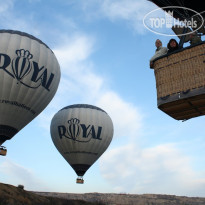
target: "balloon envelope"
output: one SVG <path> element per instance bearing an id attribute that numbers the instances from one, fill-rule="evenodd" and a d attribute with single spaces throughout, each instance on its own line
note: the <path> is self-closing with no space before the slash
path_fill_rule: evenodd
<path id="1" fill-rule="evenodd" d="M 83 104 L 76 104 L 64 108 L 57 112 L 53 118 L 50 127 L 52 140 L 58 150 L 65 159 L 71 166 L 75 171 L 78 176 L 83 176 L 93 163 L 102 155 L 109 145 L 112 139 L 113 135 L 113 124 L 111 119 L 105 111 L 95 106 Z"/>
<path id="2" fill-rule="evenodd" d="M 0 103 L 0 145 L 11 138 L 27 124 L 37 116 L 48 104 L 56 93 L 60 79 L 60 68 L 57 60 L 54 54 L 48 46 L 38 39 L 26 33 L 10 30 L 0 30 Z"/>

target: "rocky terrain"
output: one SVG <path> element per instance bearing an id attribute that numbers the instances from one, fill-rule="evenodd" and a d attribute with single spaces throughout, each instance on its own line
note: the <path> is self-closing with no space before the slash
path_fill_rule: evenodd
<path id="1" fill-rule="evenodd" d="M 5 184 L 1 184 L 0 182 L 0 205 L 94 205 L 96 204 L 101 205 L 98 203 L 92 203 L 81 200 L 76 199 L 76 200 L 65 199 L 63 198 L 59 198 L 47 196 L 41 196 L 29 191 L 25 191 L 23 188 L 23 186 L 16 187 L 11 185 Z"/>
<path id="2" fill-rule="evenodd" d="M 46 192 L 38 192 L 26 191 L 23 186 L 16 187 L 11 185 L 5 184 L 0 184 L 0 205 L 205 205 L 205 198 L 195 197 L 190 197 L 170 195 L 163 195 L 145 194 L 141 195 L 133 194 L 119 194 L 103 193 L 105 194 L 99 193 L 88 193 L 82 194 L 68 193 Z"/>
<path id="3" fill-rule="evenodd" d="M 133 194 L 114 194 L 106 193 L 108 194 L 96 193 L 77 194 L 65 193 L 49 193 L 43 192 L 45 193 L 40 192 L 42 193 L 37 193 L 43 196 L 53 196 L 62 198 L 67 199 L 78 199 L 82 200 L 82 199 L 88 202 L 92 202 L 101 203 L 108 205 L 160 205 L 205 205 L 205 198 L 193 197 L 178 196 L 172 195 L 163 195 L 145 194 L 141 195 Z"/>

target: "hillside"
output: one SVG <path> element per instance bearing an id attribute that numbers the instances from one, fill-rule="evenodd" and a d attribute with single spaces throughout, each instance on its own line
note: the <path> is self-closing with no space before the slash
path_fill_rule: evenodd
<path id="1" fill-rule="evenodd" d="M 27 191 L 21 188 L 6 184 L 0 184 L 0 205 L 104 205 L 148 205 L 205 205 L 205 198 L 195 197 L 190 197 L 170 195 L 165 195 L 145 194 L 141 195 L 133 194 L 119 194 L 103 193 L 105 194 L 99 193 L 88 193 L 82 194 L 68 193 L 46 192 L 35 192 Z"/>
<path id="2" fill-rule="evenodd" d="M 47 196 L 41 196 L 29 191 L 26 191 L 21 188 L 16 187 L 11 185 L 5 184 L 0 183 L 0 205 L 94 205 L 97 203 L 84 202 L 86 201 L 80 200 L 73 200 L 61 198 L 62 199 L 59 198 Z"/>
<path id="3" fill-rule="evenodd" d="M 51 193 L 47 192 L 41 193 L 37 193 L 44 196 L 51 196 L 58 197 L 66 199 L 75 199 L 84 200 L 91 203 L 91 202 L 102 203 L 108 205 L 160 205 L 205 205 L 205 198 L 193 197 L 178 196 L 172 195 L 163 195 L 145 194 L 141 195 L 133 194 L 113 194 L 109 193 L 105 194 L 99 193 L 74 194 L 68 193 Z"/>

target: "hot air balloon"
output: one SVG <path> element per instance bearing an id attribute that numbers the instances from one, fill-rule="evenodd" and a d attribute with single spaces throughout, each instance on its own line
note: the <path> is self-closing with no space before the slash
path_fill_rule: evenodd
<path id="1" fill-rule="evenodd" d="M 168 13 L 171 13 L 174 18 L 184 22 L 189 22 L 190 24 L 183 23 L 183 28 L 175 25 L 171 27 L 180 40 L 179 45 L 180 49 L 170 54 L 166 54 L 154 60 L 154 69 L 156 81 L 157 95 L 157 100 L 158 108 L 176 120 L 182 120 L 182 121 L 205 115 L 205 55 L 204 51 L 205 47 L 205 42 L 203 41 L 183 48 L 184 41 L 185 42 L 191 41 L 190 35 L 190 31 L 199 37 L 205 34 L 205 26 L 204 22 L 205 16 L 204 7 L 201 0 L 197 0 L 193 2 L 184 0 L 171 0 L 167 1 L 159 0 L 148 0 L 154 3 Z"/>
<path id="2" fill-rule="evenodd" d="M 56 113 L 52 119 L 50 129 L 51 135 L 53 142 L 57 149 L 74 170 L 78 176 L 76 182 L 81 184 L 84 182 L 83 177 L 86 172 L 92 165 L 104 152 L 107 148 L 111 142 L 113 135 L 113 124 L 111 119 L 107 113 L 102 109 L 92 105 L 82 104 L 76 104 L 65 107 Z"/>
<path id="3" fill-rule="evenodd" d="M 54 54 L 50 48 L 40 40 L 31 35 L 23 32 L 11 30 L 0 30 L 0 104 L 0 145 L 2 145 L 5 141 L 10 139 L 39 114 L 48 104 L 54 96 L 57 90 L 60 79 L 60 69 L 59 64 Z M 0 150 L 0 155 L 5 155 L 5 148 L 2 146 Z"/>

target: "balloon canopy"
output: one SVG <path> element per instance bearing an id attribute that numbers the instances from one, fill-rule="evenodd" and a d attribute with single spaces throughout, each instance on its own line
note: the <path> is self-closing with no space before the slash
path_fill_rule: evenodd
<path id="1" fill-rule="evenodd" d="M 92 105 L 82 104 L 77 104 L 75 105 L 67 106 L 56 113 L 51 122 L 50 130 L 52 139 L 54 144 L 60 153 L 71 166 L 75 171 L 77 175 L 82 177 L 85 173 L 100 156 L 102 155 L 109 145 L 112 139 L 113 135 L 113 124 L 111 119 L 107 113 L 102 109 Z"/>
<path id="2" fill-rule="evenodd" d="M 54 54 L 50 48 L 40 40 L 31 35 L 23 32 L 10 30 L 0 30 L 0 103 L 0 145 L 10 139 L 32 120 L 45 108 L 55 95 L 60 81 L 60 66 Z"/>

